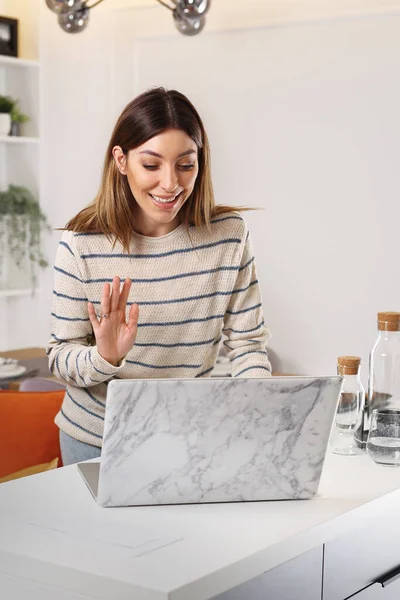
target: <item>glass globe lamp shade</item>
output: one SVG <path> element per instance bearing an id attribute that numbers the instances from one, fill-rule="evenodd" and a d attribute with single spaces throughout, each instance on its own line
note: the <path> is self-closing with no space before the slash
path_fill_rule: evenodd
<path id="1" fill-rule="evenodd" d="M 59 15 L 61 14 L 65 14 L 74 10 L 77 5 L 81 4 L 81 0 L 46 0 L 46 3 L 49 9 L 53 12 Z"/>
<path id="2" fill-rule="evenodd" d="M 187 36 L 193 36 L 199 34 L 203 29 L 205 25 L 205 16 L 194 19 L 188 19 L 184 17 L 175 9 L 173 13 L 174 21 L 175 25 L 179 32 Z"/>
<path id="3" fill-rule="evenodd" d="M 89 9 L 81 8 L 80 10 L 79 7 L 76 11 L 64 14 L 60 14 L 58 18 L 58 22 L 62 29 L 68 33 L 78 33 L 82 31 L 87 27 L 89 19 Z"/>
<path id="4" fill-rule="evenodd" d="M 211 0 L 177 0 L 177 9 L 180 14 L 185 18 L 193 20 L 205 15 L 208 11 L 211 4 Z"/>

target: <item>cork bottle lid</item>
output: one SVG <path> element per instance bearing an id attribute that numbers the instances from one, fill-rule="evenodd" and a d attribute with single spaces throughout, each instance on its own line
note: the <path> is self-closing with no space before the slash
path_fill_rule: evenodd
<path id="1" fill-rule="evenodd" d="M 383 331 L 400 331 L 400 312 L 378 312 L 378 330 Z"/>
<path id="2" fill-rule="evenodd" d="M 353 374 L 357 374 L 360 366 L 361 358 L 356 356 L 340 356 L 337 361 L 338 369 L 339 374 L 343 375 L 347 374 L 349 375 Z"/>

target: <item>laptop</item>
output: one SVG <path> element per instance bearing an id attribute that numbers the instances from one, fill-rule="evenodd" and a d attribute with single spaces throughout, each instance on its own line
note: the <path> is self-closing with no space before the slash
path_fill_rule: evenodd
<path id="1" fill-rule="evenodd" d="M 101 462 L 78 463 L 78 469 L 99 505 L 106 507 L 197 503 L 308 499 L 316 495 L 342 383 L 341 376 L 326 377 L 302 377 L 175 379 L 113 380 L 108 385 Z"/>

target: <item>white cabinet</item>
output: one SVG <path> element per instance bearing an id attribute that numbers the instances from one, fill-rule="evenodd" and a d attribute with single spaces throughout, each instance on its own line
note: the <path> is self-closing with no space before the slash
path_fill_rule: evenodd
<path id="1" fill-rule="evenodd" d="M 385 513 L 370 522 L 366 522 L 363 528 L 355 529 L 348 534 L 325 544 L 323 600 L 343 600 L 354 594 L 360 593 L 356 597 L 364 600 L 363 593 L 368 594 L 363 589 L 374 584 L 387 574 L 397 569 L 400 565 L 400 528 L 399 509 Z M 376 595 L 377 599 L 391 599 L 390 590 L 399 589 L 399 584 L 392 583 L 386 587 L 384 591 L 379 591 L 375 585 L 369 593 L 382 594 Z M 395 600 L 400 598 L 399 590 Z M 365 600 L 369 600 L 369 596 L 365 595 Z M 375 596 L 370 597 L 375 600 Z"/>
<path id="2" fill-rule="evenodd" d="M 361 591 L 355 595 L 351 597 L 354 600 L 399 600 L 400 596 L 400 579 L 396 578 L 394 581 L 390 581 L 383 584 L 381 583 L 376 583 Z"/>
<path id="3" fill-rule="evenodd" d="M 308 552 L 247 582 L 213 598 L 214 600 L 321 600 L 322 576 L 322 546 Z"/>

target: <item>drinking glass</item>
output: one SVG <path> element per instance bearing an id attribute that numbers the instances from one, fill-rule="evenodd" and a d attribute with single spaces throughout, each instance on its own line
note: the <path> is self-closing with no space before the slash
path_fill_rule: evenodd
<path id="1" fill-rule="evenodd" d="M 400 466 L 400 410 L 394 409 L 374 409 L 372 413 L 368 438 L 367 441 L 367 452 L 377 464 L 387 466 Z"/>

